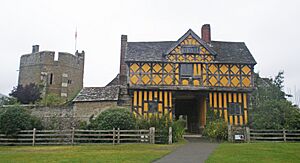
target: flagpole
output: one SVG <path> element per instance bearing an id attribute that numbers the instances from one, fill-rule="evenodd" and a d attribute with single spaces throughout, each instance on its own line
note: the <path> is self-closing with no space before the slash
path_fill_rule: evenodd
<path id="1" fill-rule="evenodd" d="M 77 50 L 77 28 L 76 26 L 75 37 L 75 53 Z"/>

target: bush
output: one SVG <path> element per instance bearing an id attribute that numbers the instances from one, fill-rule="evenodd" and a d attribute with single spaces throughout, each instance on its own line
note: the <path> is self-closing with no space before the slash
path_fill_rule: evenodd
<path id="1" fill-rule="evenodd" d="M 5 133 L 7 135 L 15 135 L 21 130 L 27 130 L 35 128 L 40 129 L 42 128 L 41 123 L 41 121 L 36 117 L 31 116 L 26 110 L 16 106 L 9 108 L 0 115 L 0 131 Z"/>
<path id="2" fill-rule="evenodd" d="M 135 129 L 136 123 L 135 124 L 135 119 L 131 113 L 129 109 L 121 108 L 115 108 L 113 109 L 109 109 L 104 111 L 97 116 L 95 120 L 91 120 L 91 122 L 88 126 L 89 129 L 112 130 L 110 129 L 117 128 L 115 129 L 119 128 L 124 130 L 131 129 Z"/>
<path id="3" fill-rule="evenodd" d="M 180 119 L 178 120 L 173 122 L 172 125 L 172 134 L 173 142 L 177 142 L 182 139 L 183 139 L 183 135 L 185 130 L 186 121 L 182 119 Z"/>
<path id="4" fill-rule="evenodd" d="M 137 128 L 138 129 L 148 129 L 151 127 L 155 127 L 155 129 L 159 135 L 159 136 L 160 137 L 156 138 L 158 142 L 163 143 L 168 143 L 169 129 L 169 127 L 172 127 L 172 134 L 173 142 L 178 142 L 181 138 L 182 140 L 185 129 L 185 121 L 181 119 L 172 122 L 169 118 L 164 116 L 160 117 L 152 116 L 154 117 L 148 118 L 150 119 L 139 118 L 136 120 Z"/>
<path id="5" fill-rule="evenodd" d="M 203 134 L 212 140 L 222 141 L 227 140 L 228 136 L 228 124 L 222 119 L 216 119 L 211 121 L 206 125 L 206 126 L 203 132 Z"/>

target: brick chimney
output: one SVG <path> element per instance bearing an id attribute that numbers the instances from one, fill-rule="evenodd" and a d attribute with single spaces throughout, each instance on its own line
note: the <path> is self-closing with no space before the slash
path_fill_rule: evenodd
<path id="1" fill-rule="evenodd" d="M 121 47 L 120 64 L 119 80 L 119 84 L 122 85 L 126 85 L 127 83 L 127 66 L 125 62 L 125 55 L 127 51 L 127 35 L 121 35 Z"/>
<path id="2" fill-rule="evenodd" d="M 211 35 L 210 28 L 210 24 L 205 24 L 202 26 L 201 33 L 203 42 L 204 40 L 206 43 L 210 43 L 211 41 Z"/>
<path id="3" fill-rule="evenodd" d="M 40 52 L 39 51 L 39 45 L 33 45 L 32 48 L 32 53 Z"/>

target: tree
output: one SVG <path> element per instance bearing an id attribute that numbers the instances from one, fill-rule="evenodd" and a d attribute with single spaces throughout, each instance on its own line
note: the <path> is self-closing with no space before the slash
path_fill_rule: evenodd
<path id="1" fill-rule="evenodd" d="M 255 84 L 257 87 L 252 96 L 253 110 L 251 110 L 250 114 L 252 117 L 252 127 L 259 129 L 280 129 L 284 128 L 289 129 L 300 129 L 300 113 L 299 108 L 292 105 L 292 103 L 285 98 L 286 94 L 282 91 L 283 87 L 284 78 L 283 71 L 280 71 L 274 79 L 270 79 L 260 78 L 258 74 L 255 75 Z"/>
<path id="2" fill-rule="evenodd" d="M 21 102 L 19 103 L 26 104 L 34 103 L 40 99 L 41 99 L 41 95 L 39 86 L 33 83 L 30 83 L 30 84 L 23 86 L 24 85 L 19 85 L 16 87 L 14 87 L 12 91 L 9 95 L 16 98 L 16 99 Z"/>
<path id="3" fill-rule="evenodd" d="M 47 95 L 44 98 L 39 101 L 39 105 L 40 104 L 44 106 L 57 106 L 61 105 L 65 103 L 65 100 L 64 100 L 59 96 L 57 94 L 51 93 Z"/>

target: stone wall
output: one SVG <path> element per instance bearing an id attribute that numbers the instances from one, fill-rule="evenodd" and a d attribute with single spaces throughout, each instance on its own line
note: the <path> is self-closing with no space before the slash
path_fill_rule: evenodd
<path id="1" fill-rule="evenodd" d="M 42 124 L 48 129 L 71 129 L 72 127 L 79 128 L 80 124 L 83 122 L 89 123 L 90 118 L 94 118 L 98 116 L 101 112 L 110 108 L 114 108 L 118 106 L 116 101 L 104 101 L 102 102 L 85 102 L 75 103 L 74 105 L 68 106 L 47 107 L 43 106 L 25 105 L 20 106 L 24 108 L 30 113 L 30 114 L 39 118 L 42 120 Z M 8 106 L 4 107 L 0 107 L 0 109 L 6 109 L 10 107 Z"/>

